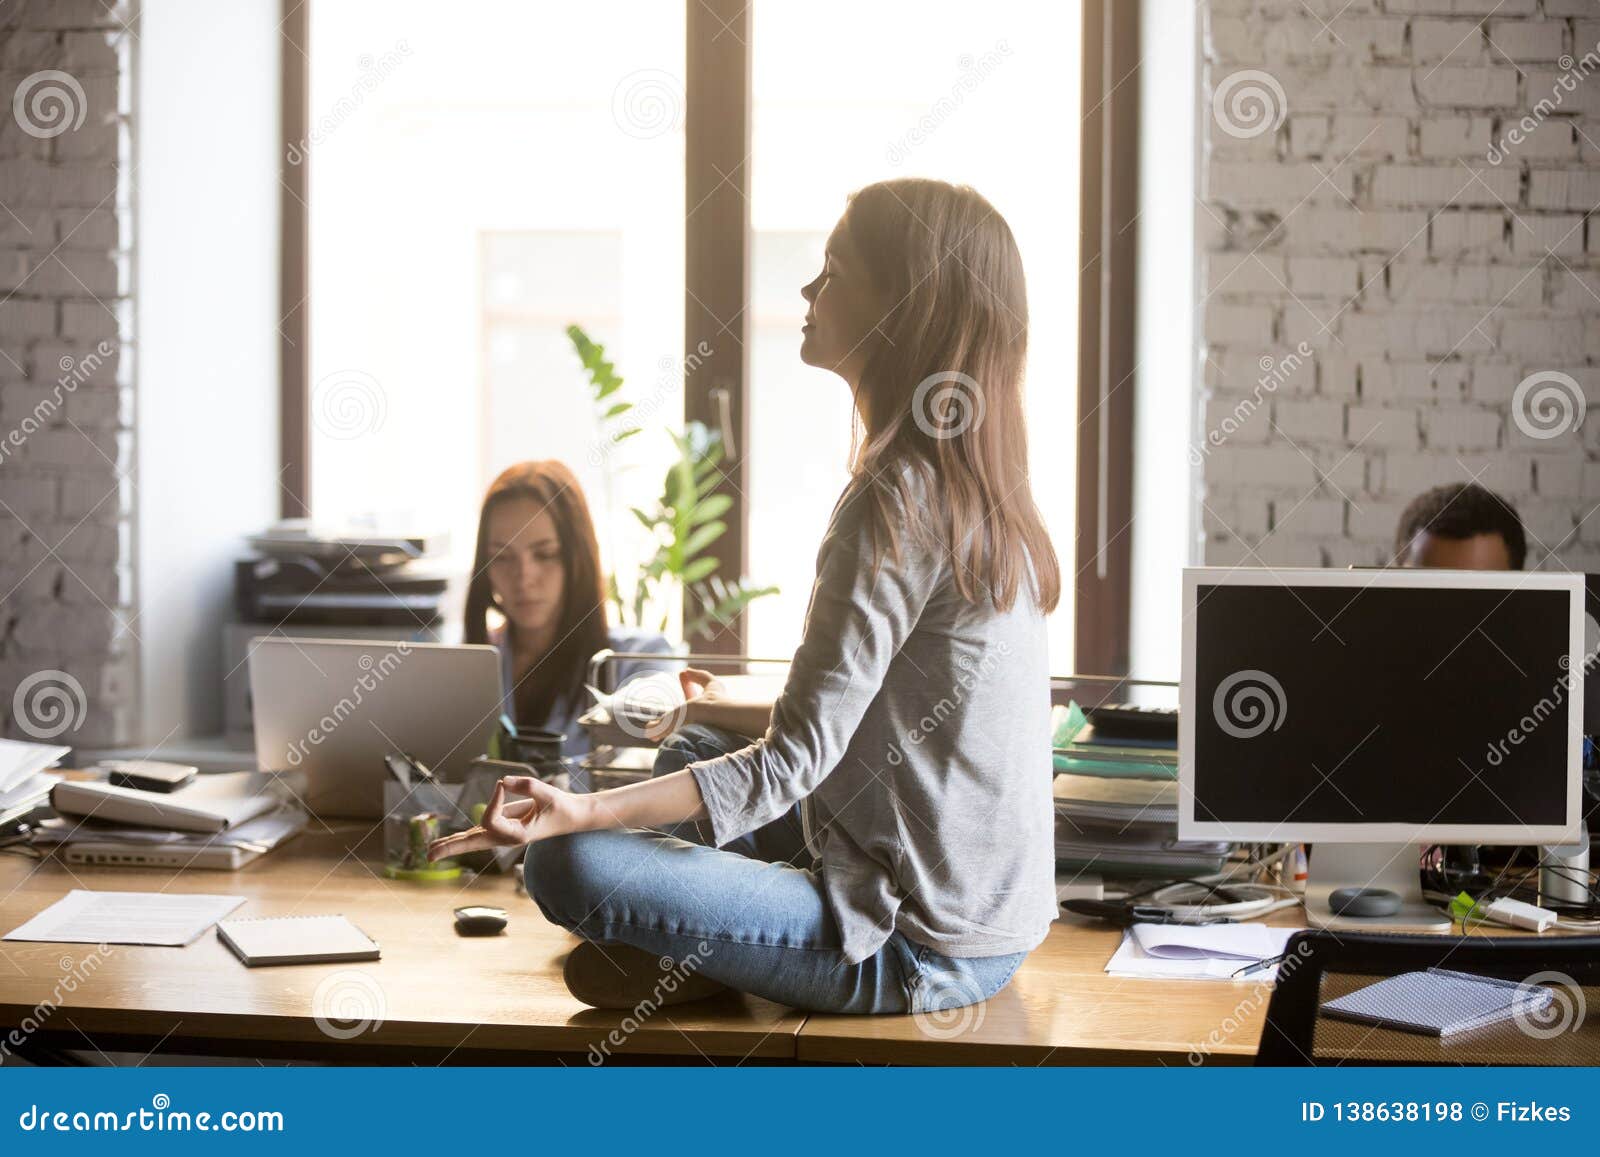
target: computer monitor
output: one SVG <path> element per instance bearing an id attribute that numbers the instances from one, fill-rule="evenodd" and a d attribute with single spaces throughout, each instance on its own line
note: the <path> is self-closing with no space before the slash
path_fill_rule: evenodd
<path id="1" fill-rule="evenodd" d="M 1400 569 L 1365 571 L 1237 568 L 1185 570 L 1180 727 L 1179 838 L 1312 842 L 1307 917 L 1321 925 L 1408 929 L 1448 927 L 1448 919 L 1422 900 L 1416 845 L 1435 843 L 1561 844 L 1575 842 L 1580 829 L 1581 717 L 1585 616 L 1582 575 Z M 1349 886 L 1398 893 L 1401 909 L 1380 917 L 1341 916 L 1328 907 L 1332 892 Z"/>
<path id="2" fill-rule="evenodd" d="M 1585 581 L 1586 594 L 1585 644 L 1589 658 L 1586 668 L 1584 723 L 1584 734 L 1600 741 L 1600 574 L 1588 574 Z"/>

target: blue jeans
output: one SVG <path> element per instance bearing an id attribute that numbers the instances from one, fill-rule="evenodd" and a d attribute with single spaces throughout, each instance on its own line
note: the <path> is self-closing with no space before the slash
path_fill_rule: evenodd
<path id="1" fill-rule="evenodd" d="M 560 836 L 530 844 L 523 864 L 528 891 L 548 920 L 593 941 L 620 942 L 672 960 L 728 987 L 806 1011 L 845 1013 L 937 1013 L 986 1000 L 1008 983 L 1027 954 L 964 958 L 945 957 L 895 931 L 875 955 L 855 964 L 845 962 L 817 868 L 805 847 L 797 810 L 719 849 L 660 831 L 612 830 Z M 743 745 L 739 738 L 693 724 L 664 743 L 654 774 L 678 770 L 690 762 Z M 692 835 L 692 825 L 680 825 L 680 835 Z M 945 1031 L 934 1021 L 928 1032 Z"/>

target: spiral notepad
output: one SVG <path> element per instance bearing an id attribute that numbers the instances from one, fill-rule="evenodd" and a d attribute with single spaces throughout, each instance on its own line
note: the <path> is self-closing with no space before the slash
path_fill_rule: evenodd
<path id="1" fill-rule="evenodd" d="M 1554 998 L 1547 988 L 1436 968 L 1389 977 L 1326 1003 L 1321 1010 L 1326 1015 L 1417 1033 L 1444 1036 L 1541 1011 Z"/>
<path id="2" fill-rule="evenodd" d="M 218 936 L 247 966 L 364 961 L 380 959 L 380 946 L 341 914 L 269 918 L 224 920 L 217 924 Z"/>

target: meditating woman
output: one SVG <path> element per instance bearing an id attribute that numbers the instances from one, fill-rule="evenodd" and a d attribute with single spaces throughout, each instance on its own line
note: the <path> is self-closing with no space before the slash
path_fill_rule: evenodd
<path id="1" fill-rule="evenodd" d="M 577 756 L 591 749 L 586 733 L 576 720 L 592 703 L 584 687 L 589 659 L 603 648 L 623 652 L 670 654 L 670 644 L 661 634 L 608 626 L 597 538 L 582 487 L 569 468 L 559 461 L 527 461 L 507 468 L 490 485 L 481 509 L 472 574 L 466 597 L 464 634 L 466 643 L 492 643 L 500 649 L 506 712 L 520 728 L 549 730 L 565 735 L 564 755 Z M 674 671 L 682 664 L 645 659 L 616 661 L 613 672 L 618 686 L 647 671 Z M 491 624 L 491 610 L 501 621 Z"/>
<path id="2" fill-rule="evenodd" d="M 1028 320 L 1022 263 L 1007 222 L 972 188 L 909 178 L 870 185 L 855 193 L 827 242 L 824 269 L 800 291 L 808 304 L 801 358 L 835 372 L 851 390 L 860 427 L 850 475 L 823 540 L 802 639 L 781 693 L 771 707 L 729 704 L 706 672 L 683 672 L 689 719 L 757 733 L 755 742 L 636 784 L 590 795 L 567 794 L 530 778 L 500 780 L 480 828 L 436 842 L 432 854 L 528 843 L 524 867 L 528 891 L 548 918 L 585 938 L 567 962 L 567 986 L 584 1002 L 611 1007 L 693 998 L 722 985 L 807 1010 L 855 1013 L 931 1012 L 984 1000 L 1005 986 L 1028 952 L 1043 940 L 1055 914 L 1045 614 L 1058 602 L 1059 565 L 1030 489 L 1022 396 Z M 714 847 L 650 831 L 699 820 Z M 678 962 L 664 985 L 660 959 Z"/>

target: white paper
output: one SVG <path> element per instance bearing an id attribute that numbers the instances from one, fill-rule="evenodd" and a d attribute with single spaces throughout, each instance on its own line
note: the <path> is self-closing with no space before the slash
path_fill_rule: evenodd
<path id="1" fill-rule="evenodd" d="M 60 777 L 44 772 L 35 772 L 21 780 L 13 786 L 0 792 L 0 811 L 5 811 L 39 797 L 47 796 L 51 787 L 60 781 Z"/>
<path id="2" fill-rule="evenodd" d="M 1200 926 L 1168 925 L 1137 925 L 1125 932 L 1122 942 L 1106 966 L 1106 973 L 1119 976 L 1167 979 L 1227 980 L 1257 961 L 1281 955 L 1290 936 L 1301 929 L 1274 927 L 1256 924 Z M 1204 953 L 1204 938 L 1198 946 L 1187 936 L 1171 937 L 1172 941 L 1190 940 L 1187 953 L 1175 956 L 1151 955 L 1142 948 L 1136 932 L 1142 928 L 1154 928 L 1166 933 L 1185 933 L 1248 929 L 1226 933 L 1222 945 L 1231 955 L 1208 955 Z M 1236 979 L 1252 981 L 1271 980 L 1276 976 L 1276 964 L 1240 975 Z M 1249 955 L 1242 957 L 1231 953 L 1245 949 L 1249 945 Z"/>
<path id="3" fill-rule="evenodd" d="M 0 738 L 0 791 L 11 789 L 37 772 L 53 765 L 71 751 L 71 747 L 38 744 Z"/>
<path id="4" fill-rule="evenodd" d="M 1146 956 L 1168 959 L 1229 959 L 1248 962 L 1280 954 L 1289 935 L 1296 930 L 1253 923 L 1190 925 L 1136 924 L 1129 930 Z"/>
<path id="5" fill-rule="evenodd" d="M 245 902 L 244 896 L 206 894 L 91 891 L 76 889 L 3 937 L 7 940 L 107 944 L 178 946 L 190 944 L 217 921 Z"/>

